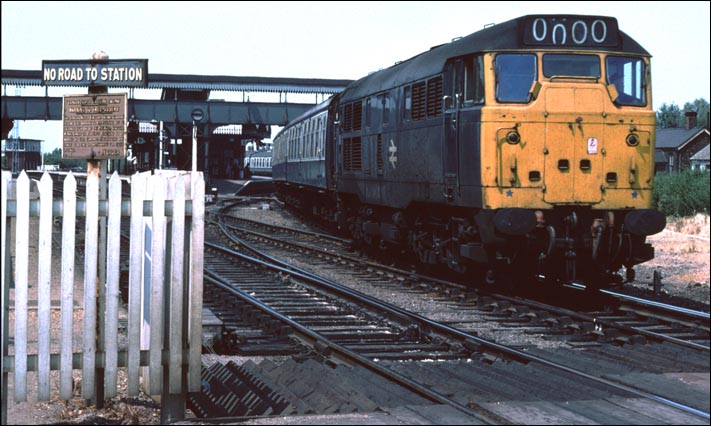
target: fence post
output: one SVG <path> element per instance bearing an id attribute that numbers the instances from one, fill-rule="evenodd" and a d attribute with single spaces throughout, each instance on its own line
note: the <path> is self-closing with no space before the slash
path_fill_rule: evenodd
<path id="1" fill-rule="evenodd" d="M 65 179 L 63 185 L 63 203 L 64 209 L 62 223 L 62 256 L 61 263 L 62 267 L 61 288 L 61 341 L 60 356 L 61 360 L 60 371 L 60 400 L 70 400 L 73 394 L 73 367 L 72 363 L 73 351 L 73 315 L 74 311 L 75 257 L 76 196 L 77 183 L 75 178 L 71 172 Z"/>
<path id="2" fill-rule="evenodd" d="M 164 251 L 165 231 L 165 217 L 164 213 L 165 191 L 165 179 L 161 176 L 155 175 L 151 178 L 153 190 L 153 206 L 152 217 L 150 291 L 146 297 L 149 297 L 150 323 L 149 390 L 151 395 L 159 395 L 161 391 L 163 366 L 162 362 L 164 310 L 163 290 L 165 277 Z"/>
<path id="3" fill-rule="evenodd" d="M 41 178 L 39 187 L 40 197 L 40 212 L 38 252 L 38 267 L 38 383 L 38 401 L 49 401 L 50 397 L 50 313 L 51 295 L 50 291 L 51 277 L 51 261 L 41 261 L 45 259 L 50 260 L 52 256 L 52 225 L 53 183 L 49 174 L 45 172 Z"/>
<path id="4" fill-rule="evenodd" d="M 3 236 L 1 243 L 1 250 L 0 265 L 2 265 L 2 293 L 0 293 L 1 301 L 1 315 L 2 350 L 0 358 L 0 372 L 2 375 L 2 383 L 0 391 L 1 404 L 0 423 L 4 425 L 8 424 L 7 419 L 8 387 L 8 373 L 5 372 L 5 358 L 8 354 L 9 338 L 8 339 L 9 325 L 9 289 L 12 278 L 10 275 L 11 265 L 9 253 L 9 249 L 11 242 L 7 216 L 7 202 L 9 186 L 11 179 L 11 172 L 1 171 L 1 184 L 0 193 L 1 201 L 0 205 L 1 209 L 1 227 Z"/>
<path id="5" fill-rule="evenodd" d="M 105 319 L 103 323 L 105 328 L 99 332 L 104 334 L 104 350 L 105 356 L 104 377 L 104 398 L 111 398 L 117 396 L 118 342 L 118 329 L 119 293 L 121 221 L 121 203 L 122 199 L 121 180 L 117 172 L 113 172 L 109 182 L 108 197 L 109 204 L 108 215 L 106 262 Z M 104 313 L 100 311 L 103 318 Z"/>
<path id="6" fill-rule="evenodd" d="M 164 316 L 165 322 L 163 323 L 165 348 L 169 350 L 169 356 L 168 363 L 163 366 L 163 386 L 161 396 L 161 423 L 165 424 L 184 419 L 185 415 L 186 394 L 182 392 L 184 383 L 182 378 L 186 377 L 182 363 L 182 352 L 185 342 L 185 335 L 183 325 L 183 312 L 184 298 L 183 283 L 188 281 L 183 279 L 184 270 L 183 266 L 185 209 L 185 188 L 184 177 L 180 174 L 168 177 L 167 197 L 173 200 L 173 215 L 167 218 L 166 244 L 166 270 L 169 274 L 165 281 L 165 288 L 164 301 L 168 310 Z"/>
<path id="7" fill-rule="evenodd" d="M 14 357 L 15 369 L 14 374 L 15 402 L 26 402 L 27 378 L 27 323 L 28 317 L 27 313 L 28 303 L 28 262 L 29 250 L 28 246 L 29 230 L 29 206 L 30 182 L 26 172 L 22 171 L 17 179 L 17 206 L 15 240 L 15 257 L 16 261 L 15 280 L 15 337 L 14 346 L 15 352 Z"/>
<path id="8" fill-rule="evenodd" d="M 203 271 L 204 265 L 203 257 L 204 243 L 204 204 L 205 184 L 202 174 L 194 172 L 191 175 L 191 187 L 192 211 L 190 236 L 191 240 L 189 252 L 190 256 L 190 295 L 189 304 L 190 308 L 189 327 L 189 351 L 190 355 L 189 364 L 188 392 L 199 392 L 201 387 L 201 362 L 202 340 Z"/>
<path id="9" fill-rule="evenodd" d="M 98 236 L 98 206 L 99 184 L 98 177 L 94 174 L 88 174 L 86 184 L 85 249 L 84 282 L 83 354 L 82 361 L 82 399 L 96 399 L 95 391 L 96 385 L 95 378 L 97 302 L 97 252 L 93 248 L 97 248 Z"/>
<path id="10" fill-rule="evenodd" d="M 142 274 L 144 229 L 143 204 L 146 192 L 146 175 L 141 173 L 135 173 L 131 178 L 131 207 L 130 230 L 130 257 L 128 306 L 128 396 L 135 396 L 139 395 L 139 384 L 141 337 L 141 300 L 143 273 Z"/>

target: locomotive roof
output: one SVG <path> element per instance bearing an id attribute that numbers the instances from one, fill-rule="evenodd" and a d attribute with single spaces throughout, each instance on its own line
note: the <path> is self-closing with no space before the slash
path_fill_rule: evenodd
<path id="1" fill-rule="evenodd" d="M 601 19 L 614 24 L 614 29 L 618 29 L 616 18 L 574 15 L 527 15 L 489 27 L 448 43 L 437 46 L 412 58 L 371 74 L 350 84 L 342 94 L 342 101 L 349 101 L 405 84 L 440 73 L 448 59 L 474 53 L 514 50 L 572 49 L 571 45 L 557 45 L 533 46 L 525 44 L 523 34 L 524 23 L 529 23 L 538 18 L 571 19 Z M 622 52 L 639 55 L 650 56 L 646 50 L 624 32 L 617 30 L 616 38 L 617 46 L 574 46 L 575 50 L 584 49 L 588 50 Z"/>

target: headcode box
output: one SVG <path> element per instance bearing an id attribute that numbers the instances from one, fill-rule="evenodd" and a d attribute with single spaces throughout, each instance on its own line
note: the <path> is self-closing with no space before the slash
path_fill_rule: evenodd
<path id="1" fill-rule="evenodd" d="M 63 137 L 62 158 L 69 159 L 124 159 L 126 155 L 126 113 L 127 97 L 126 93 L 111 94 L 65 95 L 63 103 Z"/>

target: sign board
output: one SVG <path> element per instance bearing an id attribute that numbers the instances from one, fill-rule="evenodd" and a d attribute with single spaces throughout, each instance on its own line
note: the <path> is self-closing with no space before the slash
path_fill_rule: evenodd
<path id="1" fill-rule="evenodd" d="M 58 61 L 52 60 L 42 60 L 42 84 L 50 86 L 90 86 L 135 87 L 147 87 L 148 79 L 147 59 L 105 60 L 63 60 Z"/>
<path id="2" fill-rule="evenodd" d="M 72 95 L 65 95 L 63 103 L 63 135 L 62 158 L 69 159 L 123 159 L 126 155 L 126 115 L 127 97 L 126 93 L 118 93 L 114 94 Z"/>

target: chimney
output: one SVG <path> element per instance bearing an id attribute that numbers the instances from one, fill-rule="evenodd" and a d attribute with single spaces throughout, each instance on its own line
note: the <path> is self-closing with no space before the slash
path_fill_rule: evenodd
<path id="1" fill-rule="evenodd" d="M 686 130 L 691 129 L 697 126 L 697 113 L 693 111 L 690 111 L 685 113 L 686 123 Z"/>

